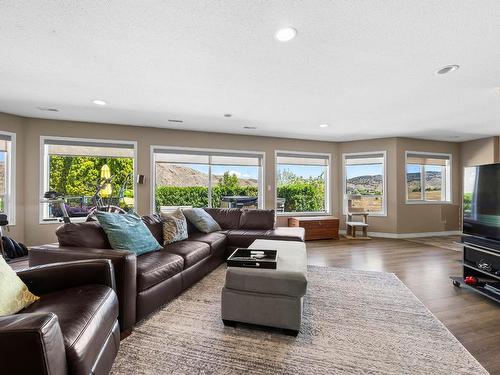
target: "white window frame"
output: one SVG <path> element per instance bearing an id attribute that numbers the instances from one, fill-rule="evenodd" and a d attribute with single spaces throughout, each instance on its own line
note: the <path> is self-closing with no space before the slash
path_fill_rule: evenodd
<path id="1" fill-rule="evenodd" d="M 382 212 L 370 212 L 370 216 L 384 217 L 388 217 L 387 210 L 387 149 L 382 151 L 359 152 L 347 153 L 342 153 L 342 200 L 343 214 L 346 215 L 347 213 L 347 195 L 346 191 L 347 187 L 347 180 L 346 166 L 347 168 L 346 160 L 351 156 L 367 156 L 375 154 L 379 154 L 383 155 L 383 192 L 382 196 L 383 202 L 382 208 L 383 208 Z"/>
<path id="2" fill-rule="evenodd" d="M 323 216 L 327 216 L 331 215 L 332 210 L 331 203 L 331 178 L 332 158 L 331 153 L 326 153 L 306 152 L 302 151 L 280 150 L 275 150 L 274 161 L 275 166 L 274 170 L 275 174 L 274 179 L 275 191 L 274 208 L 277 216 Z M 278 185 L 277 187 L 278 167 L 277 158 L 280 153 L 285 153 L 308 156 L 313 157 L 317 156 L 322 158 L 327 157 L 328 161 L 328 165 L 326 169 L 325 194 L 325 211 L 297 212 L 277 212 L 277 193 Z"/>
<path id="3" fill-rule="evenodd" d="M 39 186 L 40 197 L 38 207 L 39 215 L 39 224 L 52 224 L 60 222 L 59 218 L 47 219 L 44 214 L 48 209 L 48 203 L 42 203 L 44 193 L 49 189 L 49 160 L 48 155 L 45 154 L 45 142 L 49 140 L 52 141 L 67 141 L 91 143 L 101 144 L 104 143 L 113 143 L 133 146 L 133 173 L 134 177 L 133 181 L 134 191 L 134 210 L 137 210 L 137 185 L 135 177 L 137 174 L 137 142 L 135 141 L 89 138 L 67 137 L 51 136 L 40 136 L 40 165 L 39 169 L 40 173 Z M 81 222 L 85 221 L 85 218 L 71 218 L 71 222 Z"/>
<path id="4" fill-rule="evenodd" d="M 150 213 L 153 214 L 156 212 L 155 207 L 156 174 L 155 155 L 156 154 L 155 150 L 164 150 L 168 152 L 173 152 L 178 151 L 183 152 L 210 153 L 223 153 L 228 154 L 227 156 L 242 154 L 251 154 L 261 158 L 261 167 L 259 168 L 258 185 L 258 208 L 263 208 L 265 204 L 265 162 L 266 164 L 265 156 L 265 152 L 259 151 L 234 150 L 228 149 L 195 148 L 189 147 L 181 147 L 157 145 L 150 145 L 150 152 Z M 211 200 L 211 164 L 209 164 L 209 169 L 208 200 L 210 206 Z"/>
<path id="5" fill-rule="evenodd" d="M 10 137 L 10 145 L 8 150 L 7 150 L 5 163 L 6 167 L 5 179 L 7 194 L 7 203 L 5 209 L 10 226 L 16 225 L 16 133 L 5 131 L 0 131 L 0 134 Z"/>
<path id="6" fill-rule="evenodd" d="M 449 204 L 453 204 L 452 187 L 452 154 L 448 153 L 427 152 L 417 151 L 405 151 L 404 175 L 405 181 L 405 203 L 410 205 L 415 204 L 438 204 L 442 205 Z M 444 177 L 445 181 L 446 196 L 450 198 L 446 200 L 435 201 L 425 200 L 425 169 L 423 165 L 421 167 L 421 183 L 422 195 L 423 199 L 419 200 L 408 200 L 407 162 L 408 154 L 419 154 L 417 155 L 448 157 L 449 163 L 449 167 Z"/>

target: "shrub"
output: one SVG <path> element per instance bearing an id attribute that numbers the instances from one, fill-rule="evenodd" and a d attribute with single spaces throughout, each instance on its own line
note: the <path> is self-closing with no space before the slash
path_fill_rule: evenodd
<path id="1" fill-rule="evenodd" d="M 301 182 L 303 183 L 295 183 L 278 186 L 277 191 L 277 198 L 285 198 L 285 212 L 316 212 L 325 210 L 324 202 L 325 204 L 324 185 L 322 184 Z"/>
<path id="2" fill-rule="evenodd" d="M 310 212 L 322 211 L 325 209 L 324 204 L 325 199 L 324 190 L 324 185 L 315 183 L 296 183 L 279 186 L 277 190 L 277 196 L 280 198 L 285 198 L 285 212 Z M 160 186 L 156 188 L 156 210 L 159 210 L 160 206 L 177 206 L 184 205 L 196 207 L 208 207 L 208 187 L 192 186 L 185 187 L 167 186 Z M 212 206 L 217 208 L 221 206 L 221 198 L 224 196 L 239 195 L 246 196 L 258 196 L 258 187 L 254 186 L 243 186 L 237 185 L 227 186 L 223 184 L 217 184 L 212 189 Z"/>
<path id="3" fill-rule="evenodd" d="M 160 206 L 178 206 L 184 205 L 198 207 L 204 207 L 208 206 L 208 188 L 196 186 L 188 187 L 162 186 L 156 187 L 156 210 L 158 211 Z"/>

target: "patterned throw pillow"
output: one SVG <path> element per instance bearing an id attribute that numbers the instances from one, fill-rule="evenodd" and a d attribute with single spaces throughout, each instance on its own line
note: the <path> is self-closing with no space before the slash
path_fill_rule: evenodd
<path id="1" fill-rule="evenodd" d="M 135 213 L 128 214 L 124 214 L 96 211 L 95 214 L 99 222 L 103 228 L 113 249 L 126 250 L 134 252 L 139 255 L 161 249 L 161 246 L 144 223 L 139 215 Z"/>
<path id="2" fill-rule="evenodd" d="M 163 222 L 163 227 L 164 245 L 183 240 L 188 238 L 188 234 L 187 223 L 186 219 L 181 210 L 179 208 L 171 214 L 162 213 L 161 215 Z"/>
<path id="3" fill-rule="evenodd" d="M 6 262 L 2 256 L 0 256 L 0 316 L 10 315 L 14 314 L 27 307 L 37 300 L 40 298 L 31 293 L 23 282 Z"/>

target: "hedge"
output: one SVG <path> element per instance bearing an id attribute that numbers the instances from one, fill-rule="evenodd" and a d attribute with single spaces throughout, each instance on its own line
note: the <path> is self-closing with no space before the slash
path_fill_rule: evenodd
<path id="1" fill-rule="evenodd" d="M 277 196 L 280 198 L 285 198 L 285 212 L 291 212 L 320 211 L 324 210 L 324 188 L 322 184 L 310 183 L 298 183 L 279 186 L 277 190 Z M 156 188 L 156 208 L 158 211 L 160 206 L 167 206 L 188 205 L 196 207 L 204 207 L 208 206 L 208 187 L 193 186 L 189 187 L 161 186 Z M 237 186 L 229 187 L 221 185 L 217 185 L 212 188 L 212 207 L 220 207 L 221 203 L 221 197 L 231 195 L 254 196 L 258 196 L 258 188 L 255 186 Z"/>

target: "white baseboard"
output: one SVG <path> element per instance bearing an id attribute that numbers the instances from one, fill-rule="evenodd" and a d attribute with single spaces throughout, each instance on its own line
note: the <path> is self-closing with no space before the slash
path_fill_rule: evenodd
<path id="1" fill-rule="evenodd" d="M 463 231 L 447 231 L 431 232 L 409 233 L 395 233 L 373 232 L 368 231 L 368 235 L 371 237 L 389 238 L 398 239 L 428 237 L 444 236 L 457 235 L 461 235 Z M 344 230 L 340 230 L 339 233 L 345 235 L 346 231 Z"/>

